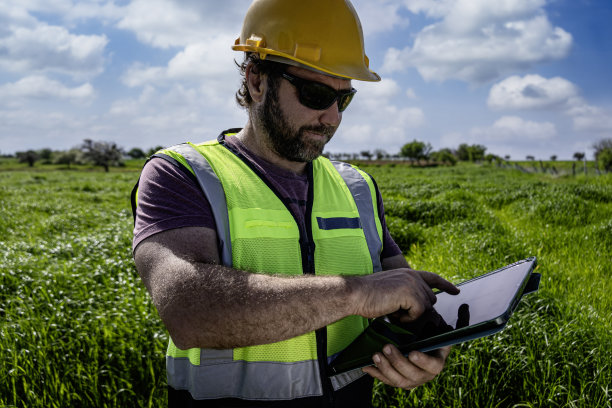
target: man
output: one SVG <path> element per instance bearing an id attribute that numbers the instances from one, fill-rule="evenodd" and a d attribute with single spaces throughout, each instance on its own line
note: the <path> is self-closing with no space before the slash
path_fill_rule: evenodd
<path id="1" fill-rule="evenodd" d="M 321 158 L 322 150 L 340 124 L 342 115 L 355 93 L 350 79 L 377 81 L 380 77 L 368 69 L 360 23 L 351 3 L 344 0 L 256 0 L 247 13 L 242 32 L 233 49 L 246 52 L 241 71 L 244 80 L 236 99 L 249 111 L 246 127 L 223 132 L 217 140 L 196 145 L 184 144 L 160 151 L 143 169 L 137 195 L 134 249 L 135 264 L 171 337 L 167 355 L 169 403 L 174 406 L 337 406 L 370 406 L 373 377 L 395 387 L 414 388 L 434 378 L 442 370 L 449 348 L 428 354 L 413 352 L 406 358 L 389 344 L 373 356 L 374 366 L 331 377 L 327 371 L 328 362 L 367 327 L 367 319 L 400 311 L 404 322 L 414 319 L 436 301 L 431 286 L 456 294 L 457 288 L 434 273 L 411 270 L 385 226 L 381 195 L 370 176 L 351 166 Z"/>

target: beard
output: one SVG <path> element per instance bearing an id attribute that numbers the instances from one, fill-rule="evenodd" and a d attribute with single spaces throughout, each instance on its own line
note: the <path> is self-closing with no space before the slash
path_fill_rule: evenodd
<path id="1" fill-rule="evenodd" d="M 257 111 L 261 125 L 267 136 L 267 145 L 278 155 L 288 160 L 296 162 L 311 162 L 322 154 L 325 146 L 333 136 L 337 128 L 336 126 L 317 125 L 303 126 L 296 130 L 290 124 L 278 101 L 278 83 L 279 79 L 274 80 L 268 79 L 268 90 L 263 105 Z M 305 134 L 307 131 L 320 134 L 324 136 L 323 140 L 308 138 Z"/>

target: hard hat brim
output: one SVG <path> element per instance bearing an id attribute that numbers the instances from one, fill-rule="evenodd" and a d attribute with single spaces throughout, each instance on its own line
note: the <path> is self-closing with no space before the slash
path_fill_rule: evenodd
<path id="1" fill-rule="evenodd" d="M 348 66 L 343 69 L 343 73 L 338 72 L 320 65 L 316 65 L 288 54 L 271 49 L 262 47 L 258 47 L 250 45 L 240 44 L 240 39 L 236 39 L 236 44 L 231 47 L 235 51 L 240 51 L 258 53 L 261 59 L 265 59 L 269 56 L 275 56 L 282 60 L 292 61 L 318 72 L 336 77 L 371 82 L 377 82 L 381 80 L 381 77 L 375 72 L 366 68 L 362 69 L 357 69 L 353 66 Z"/>

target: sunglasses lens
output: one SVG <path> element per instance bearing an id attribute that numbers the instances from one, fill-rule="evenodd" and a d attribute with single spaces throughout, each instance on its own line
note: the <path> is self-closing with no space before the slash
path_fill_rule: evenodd
<path id="1" fill-rule="evenodd" d="M 352 92 L 351 93 L 341 96 L 338 101 L 338 109 L 341 113 L 342 112 L 346 109 L 352 100 L 355 94 L 356 93 Z"/>
<path id="2" fill-rule="evenodd" d="M 326 109 L 334 102 L 336 95 L 330 87 L 314 82 L 305 83 L 301 88 L 300 93 L 301 102 L 306 106 L 313 109 L 318 110 Z"/>
<path id="3" fill-rule="evenodd" d="M 286 72 L 281 75 L 297 88 L 300 102 L 307 107 L 316 110 L 324 110 L 330 107 L 337 99 L 338 103 L 338 109 L 341 113 L 348 107 L 356 91 L 354 88 L 348 91 L 336 91 L 332 88 L 324 84 L 295 77 Z"/>

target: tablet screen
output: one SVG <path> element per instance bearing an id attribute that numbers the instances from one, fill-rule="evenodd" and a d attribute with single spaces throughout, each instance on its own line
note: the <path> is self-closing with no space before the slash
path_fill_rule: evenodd
<path id="1" fill-rule="evenodd" d="M 507 313 L 512 306 L 516 295 L 533 266 L 532 261 L 518 263 L 457 285 L 461 290 L 458 295 L 453 295 L 443 292 L 437 294 L 437 301 L 434 306 L 434 310 L 424 313 L 419 319 L 407 324 L 402 324 L 402 327 L 416 335 L 415 341 L 469 326 L 477 325 L 486 322 L 492 321 L 502 316 L 509 317 Z"/>
<path id="2" fill-rule="evenodd" d="M 332 361 L 331 368 L 334 373 L 340 373 L 355 368 L 370 364 L 372 354 L 380 350 L 385 343 L 394 343 L 405 353 L 414 350 L 429 351 L 446 345 L 455 344 L 491 334 L 500 330 L 504 327 L 513 309 L 526 289 L 536 290 L 539 283 L 539 274 L 533 283 L 533 288 L 526 284 L 528 277 L 532 278 L 536 275 L 531 273 L 536 264 L 536 258 L 529 258 L 457 285 L 461 290 L 458 295 L 450 295 L 444 292 L 437 293 L 437 303 L 412 323 L 390 324 L 394 320 L 393 315 L 374 319 L 365 331 Z"/>

